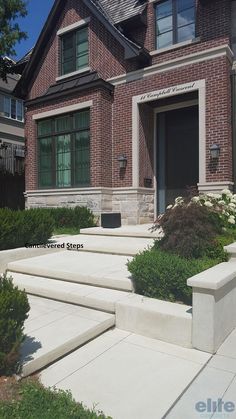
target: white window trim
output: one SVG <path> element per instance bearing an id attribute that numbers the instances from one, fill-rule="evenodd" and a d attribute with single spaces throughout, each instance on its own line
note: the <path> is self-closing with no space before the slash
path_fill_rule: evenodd
<path id="1" fill-rule="evenodd" d="M 150 55 L 153 56 L 166 52 L 170 51 L 186 46 L 200 42 L 200 37 L 196 37 L 198 38 L 193 38 L 193 39 L 178 43 L 172 45 L 168 47 L 157 49 L 150 52 Z"/>
<path id="2" fill-rule="evenodd" d="M 70 73 L 64 74 L 66 75 L 58 76 L 56 79 L 56 81 L 59 81 L 67 78 L 70 77 L 90 71 L 92 69 L 89 67 L 85 67 L 85 68 L 78 70 L 75 71 Z"/>
<path id="3" fill-rule="evenodd" d="M 78 103 L 74 105 L 67 106 L 49 111 L 33 115 L 32 118 L 34 120 L 38 120 L 43 119 L 54 116 L 68 113 L 83 109 L 87 108 L 91 108 L 93 104 L 93 101 L 88 101 L 86 102 Z"/>
<path id="4" fill-rule="evenodd" d="M 60 29 L 57 31 L 57 35 L 59 36 L 71 31 L 72 31 L 78 28 L 88 24 L 90 21 L 90 17 L 88 17 L 86 18 L 68 26 Z"/>

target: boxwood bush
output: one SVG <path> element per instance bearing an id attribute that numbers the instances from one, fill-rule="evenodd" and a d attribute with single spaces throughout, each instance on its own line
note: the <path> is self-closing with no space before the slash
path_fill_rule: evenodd
<path id="1" fill-rule="evenodd" d="M 15 211 L 8 209 L 0 209 L 0 250 L 11 249 L 19 247 L 23 247 L 27 244 L 41 244 L 46 243 L 53 233 L 54 227 L 54 221 L 50 213 L 42 209 L 33 209 L 21 211 Z"/>
<path id="2" fill-rule="evenodd" d="M 0 401 L 0 418 L 3 419 L 112 419 L 107 417 L 102 413 L 97 412 L 84 408 L 81 404 L 77 403 L 73 400 L 70 392 L 52 389 L 46 389 L 36 382 L 31 381 L 26 381 L 18 384 L 19 388 L 19 393 L 14 400 L 4 402 Z"/>
<path id="3" fill-rule="evenodd" d="M 198 259 L 187 259 L 169 252 L 163 251 L 159 249 L 153 249 L 151 250 L 147 250 L 135 256 L 132 261 L 128 262 L 128 269 L 132 275 L 136 293 L 149 297 L 160 299 L 172 302 L 182 302 L 186 304 L 191 304 L 192 300 L 192 289 L 187 286 L 187 279 L 194 275 L 199 273 L 227 259 L 226 253 L 222 253 L 221 258 L 215 259 L 206 258 Z"/>
<path id="4" fill-rule="evenodd" d="M 95 226 L 95 219 L 93 214 L 90 209 L 86 207 L 82 207 L 76 206 L 78 207 L 70 208 L 65 207 L 57 208 L 47 208 L 42 211 L 47 211 L 53 219 L 55 224 L 55 228 L 58 229 L 65 227 L 66 228 L 77 228 L 75 229 L 87 228 Z"/>
<path id="5" fill-rule="evenodd" d="M 20 290 L 12 284 L 12 279 L 4 275 L 0 277 L 0 375 L 7 375 L 13 373 L 18 372 L 19 368 L 19 353 L 20 347 L 24 338 L 23 330 L 24 326 L 24 321 L 27 319 L 30 308 L 26 293 Z"/>

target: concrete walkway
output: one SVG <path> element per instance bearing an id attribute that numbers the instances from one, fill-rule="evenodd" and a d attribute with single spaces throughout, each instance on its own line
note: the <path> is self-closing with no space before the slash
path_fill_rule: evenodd
<path id="1" fill-rule="evenodd" d="M 188 389 L 184 393 L 178 402 L 174 406 L 166 417 L 168 419 L 198 419 L 202 418 L 217 419 L 236 419 L 236 328 L 225 341 L 219 349 L 216 355 L 212 357 L 210 361 Z M 213 402 L 218 402 L 221 398 L 224 403 L 233 403 L 230 411 L 225 410 L 224 406 L 213 406 Z M 196 404 L 200 402 L 204 403 L 201 407 L 201 411 L 197 410 L 200 408 Z"/>
<path id="2" fill-rule="evenodd" d="M 161 419 L 176 400 L 201 370 L 206 362 L 210 359 L 210 355 L 196 350 L 184 348 L 116 329 L 107 332 L 49 367 L 40 374 L 40 378 L 43 384 L 50 387 L 55 386 L 61 389 L 72 391 L 73 397 L 92 409 L 95 405 L 96 410 L 103 410 L 106 415 L 110 415 L 114 419 Z M 192 417 L 179 415 L 177 419 L 192 419 Z"/>

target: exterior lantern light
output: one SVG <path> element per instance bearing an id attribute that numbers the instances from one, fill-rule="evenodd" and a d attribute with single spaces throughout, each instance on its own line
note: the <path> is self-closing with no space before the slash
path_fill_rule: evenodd
<path id="1" fill-rule="evenodd" d="M 123 154 L 119 156 L 118 159 L 120 169 L 125 169 L 127 165 L 127 156 L 126 158 L 124 154 Z"/>
<path id="2" fill-rule="evenodd" d="M 220 153 L 220 146 L 216 144 L 213 144 L 210 148 L 210 152 L 212 160 L 213 159 L 219 159 Z"/>

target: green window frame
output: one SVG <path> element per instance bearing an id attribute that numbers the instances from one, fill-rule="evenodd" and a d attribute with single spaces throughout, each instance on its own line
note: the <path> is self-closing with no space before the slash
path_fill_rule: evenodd
<path id="1" fill-rule="evenodd" d="M 61 75 L 65 75 L 88 67 L 89 63 L 89 56 L 88 33 L 88 27 L 86 26 L 75 31 L 71 31 L 61 36 Z"/>
<path id="2" fill-rule="evenodd" d="M 156 17 L 156 48 L 159 49 L 163 48 L 186 41 L 190 40 L 195 38 L 196 22 L 196 0 L 165 0 L 157 3 L 155 7 Z"/>
<path id="3" fill-rule="evenodd" d="M 90 110 L 83 110 L 72 114 L 68 114 L 42 120 L 37 123 L 38 143 L 38 184 L 40 189 L 44 189 L 51 188 L 56 189 L 60 188 L 85 187 L 90 185 Z"/>

